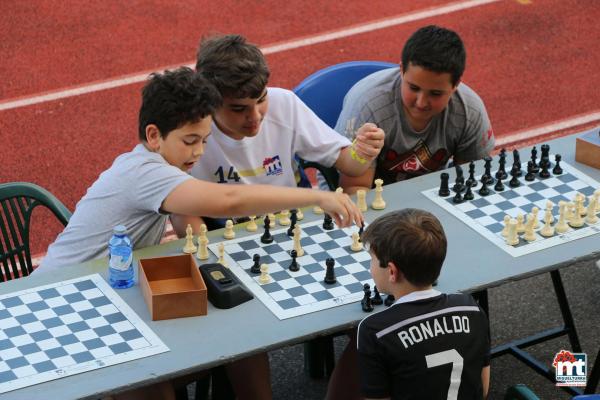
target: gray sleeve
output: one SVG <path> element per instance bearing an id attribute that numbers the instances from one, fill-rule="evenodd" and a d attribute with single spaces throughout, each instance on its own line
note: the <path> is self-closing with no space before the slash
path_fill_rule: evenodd
<path id="1" fill-rule="evenodd" d="M 494 147 L 495 141 L 492 127 L 482 100 L 473 92 L 465 102 L 466 122 L 465 129 L 460 139 L 454 156 L 462 161 L 466 161 L 477 160 L 489 155 Z"/>
<path id="2" fill-rule="evenodd" d="M 173 166 L 158 162 L 147 162 L 138 166 L 135 175 L 135 185 L 132 190 L 136 208 L 160 213 L 162 204 L 168 195 L 179 185 L 193 177 Z"/>

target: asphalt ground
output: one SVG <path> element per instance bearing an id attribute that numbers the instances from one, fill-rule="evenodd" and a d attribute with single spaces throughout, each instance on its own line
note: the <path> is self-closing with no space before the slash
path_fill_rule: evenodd
<path id="1" fill-rule="evenodd" d="M 536 276 L 513 282 L 488 290 L 492 347 L 562 325 L 562 319 L 549 272 Z M 582 349 L 588 355 L 588 368 L 591 369 L 600 348 L 600 271 L 595 261 L 577 263 L 560 271 Z M 324 399 L 327 387 L 327 379 L 311 379 L 304 371 L 303 345 L 299 344 L 270 352 L 273 398 L 285 400 L 311 400 Z M 521 383 L 527 384 L 542 400 L 552 400 L 571 399 L 571 396 L 512 356 L 506 355 L 491 359 L 491 381 L 488 400 L 502 399 L 507 389 L 511 386 Z M 555 354 L 563 349 L 572 350 L 566 335 L 528 348 L 531 354 L 550 367 Z M 334 339 L 336 354 L 336 359 L 341 354 L 348 340 L 344 335 Z M 595 392 L 600 393 L 600 386 Z"/>

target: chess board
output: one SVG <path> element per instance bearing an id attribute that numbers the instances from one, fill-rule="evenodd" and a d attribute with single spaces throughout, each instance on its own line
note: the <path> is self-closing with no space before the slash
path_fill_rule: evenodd
<path id="1" fill-rule="evenodd" d="M 0 393 L 6 392 L 47 381 L 165 352 L 169 350 L 162 342 L 125 303 L 99 275 L 95 274 L 55 284 L 38 287 L 0 296 L 0 383 Z"/>
<path id="2" fill-rule="evenodd" d="M 572 202 L 577 191 L 588 197 L 600 188 L 600 184 L 596 181 L 567 163 L 561 162 L 563 173 L 559 175 L 552 175 L 544 179 L 537 174 L 534 181 L 525 181 L 524 176 L 528 164 L 522 164 L 523 176 L 519 178 L 521 186 L 512 189 L 508 184 L 511 178 L 504 180 L 505 190 L 500 192 L 494 191 L 494 184 L 488 186 L 491 193 L 487 196 L 482 196 L 477 192 L 481 186 L 481 175 L 477 176 L 478 186 L 473 188 L 474 199 L 457 204 L 453 200 L 455 193 L 452 189 L 449 197 L 441 197 L 438 193 L 439 187 L 434 188 L 421 192 L 427 197 L 488 239 L 502 249 L 514 257 L 521 256 L 584 237 L 600 233 L 600 222 L 592 225 L 586 223 L 580 228 L 570 228 L 567 232 L 549 237 L 542 236 L 539 232 L 544 224 L 544 217 L 547 200 L 553 201 L 554 206 L 552 212 L 556 223 L 559 213 L 559 200 Z M 504 226 L 504 216 L 508 214 L 514 219 L 519 214 L 528 215 L 534 206 L 539 208 L 538 219 L 540 220 L 539 227 L 535 230 L 536 240 L 531 242 L 525 240 L 519 234 L 519 243 L 514 246 L 508 245 L 501 233 Z M 451 174 L 449 182 L 454 182 L 455 175 Z"/>
<path id="3" fill-rule="evenodd" d="M 370 274 L 370 254 L 366 251 L 355 252 L 350 249 L 352 232 L 357 232 L 357 227 L 328 230 L 322 229 L 322 221 L 314 221 L 306 224 L 299 223 L 302 233 L 300 242 L 306 254 L 296 259 L 300 266 L 300 270 L 296 272 L 289 271 L 288 267 L 291 262 L 290 252 L 293 248 L 293 238 L 287 236 L 287 227 L 271 230 L 274 241 L 270 244 L 264 244 L 259 240 L 262 233 L 224 242 L 225 258 L 229 268 L 259 300 L 281 320 L 357 301 L 363 298 L 363 283 L 369 283 L 373 288 L 373 281 Z M 260 264 L 268 264 L 271 282 L 263 285 L 258 283 L 259 274 L 253 274 L 250 270 L 253 264 L 253 254 L 261 255 Z M 336 284 L 324 284 L 324 278 L 326 269 L 325 260 L 329 257 L 335 258 Z M 218 258 L 218 243 L 209 244 L 209 248 Z"/>

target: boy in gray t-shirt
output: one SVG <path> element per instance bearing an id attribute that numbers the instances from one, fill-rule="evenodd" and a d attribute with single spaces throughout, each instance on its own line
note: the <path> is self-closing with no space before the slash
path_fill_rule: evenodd
<path id="1" fill-rule="evenodd" d="M 164 232 L 167 216 L 171 213 L 198 216 L 254 215 L 317 204 L 335 218 L 340 227 L 346 227 L 354 222 L 362 226 L 363 220 L 359 211 L 346 194 L 297 188 L 278 187 L 267 185 L 222 185 L 195 179 L 187 173 L 202 155 L 212 122 L 211 115 L 221 103 L 221 97 L 216 88 L 189 68 L 182 67 L 174 71 L 166 71 L 162 74 L 153 74 L 143 90 L 139 121 L 139 144 L 131 151 L 118 157 L 110 168 L 102 173 L 79 202 L 67 226 L 52 245 L 35 274 L 50 273 L 55 269 L 107 256 L 107 247 L 114 225 L 121 224 L 126 226 L 135 248 L 158 244 Z M 228 364 L 227 369 L 238 395 L 247 394 L 256 398 L 267 399 L 271 398 L 267 355 L 262 353 Z M 147 398 L 158 390 L 171 391 L 170 382 L 166 382 L 159 388 L 151 387 L 140 389 L 139 398 Z"/>
<path id="2" fill-rule="evenodd" d="M 494 134 L 484 104 L 474 91 L 460 81 L 465 67 L 466 54 L 462 41 L 455 32 L 436 26 L 426 26 L 416 31 L 408 40 L 403 49 L 401 66 L 376 72 L 366 77 L 353 86 L 347 94 L 335 130 L 352 139 L 353 128 L 368 122 L 374 123 L 385 132 L 385 144 L 378 157 L 367 172 L 359 177 L 350 177 L 341 173 L 340 184 L 350 193 L 361 187 L 371 188 L 374 178 L 381 178 L 387 184 L 417 176 L 444 168 L 451 157 L 458 163 L 479 159 L 488 155 L 494 147 Z"/>

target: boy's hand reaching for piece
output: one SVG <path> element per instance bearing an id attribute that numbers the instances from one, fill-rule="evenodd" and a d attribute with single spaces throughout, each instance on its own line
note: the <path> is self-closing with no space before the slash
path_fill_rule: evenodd
<path id="1" fill-rule="evenodd" d="M 354 139 L 352 146 L 354 151 L 359 158 L 370 162 L 378 156 L 384 144 L 384 138 L 385 136 L 383 130 L 379 128 L 373 123 L 366 123 L 357 130 L 355 141 Z"/>
<path id="2" fill-rule="evenodd" d="M 350 226 L 354 223 L 361 228 L 364 224 L 364 217 L 360 211 L 347 194 L 343 193 L 333 192 L 319 191 L 320 197 L 318 205 L 328 214 L 333 218 L 337 226 L 341 228 Z"/>

